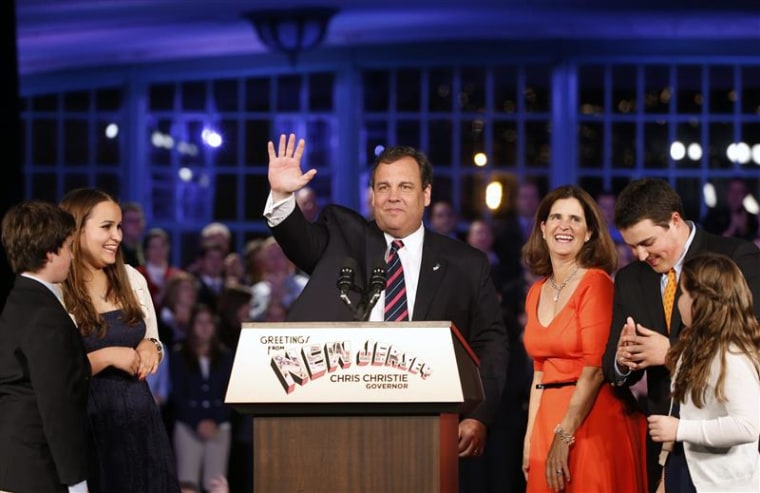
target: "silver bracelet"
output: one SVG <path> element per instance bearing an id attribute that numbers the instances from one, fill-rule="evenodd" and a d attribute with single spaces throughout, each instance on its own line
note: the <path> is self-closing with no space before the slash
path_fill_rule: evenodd
<path id="1" fill-rule="evenodd" d="M 559 424 L 555 427 L 554 433 L 559 436 L 562 441 L 569 447 L 573 445 L 575 441 L 575 437 L 569 433 L 565 432 Z"/>
<path id="2" fill-rule="evenodd" d="M 159 362 L 162 362 L 164 353 L 162 344 L 158 339 L 154 338 L 148 338 L 148 340 L 152 342 L 155 346 L 157 350 L 159 358 Z"/>

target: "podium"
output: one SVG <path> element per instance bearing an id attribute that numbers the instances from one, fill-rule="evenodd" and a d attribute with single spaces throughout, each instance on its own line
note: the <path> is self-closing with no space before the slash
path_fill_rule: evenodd
<path id="1" fill-rule="evenodd" d="M 421 322 L 248 323 L 243 325 L 225 401 L 239 411 L 253 415 L 254 493 L 261 493 L 396 493 L 458 493 L 458 414 L 468 412 L 484 400 L 476 357 L 456 328 L 449 321 Z"/>

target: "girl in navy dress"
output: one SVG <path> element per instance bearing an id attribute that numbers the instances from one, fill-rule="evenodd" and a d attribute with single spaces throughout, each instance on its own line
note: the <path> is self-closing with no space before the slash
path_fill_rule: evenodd
<path id="1" fill-rule="evenodd" d="M 162 359 L 163 347 L 158 338 L 156 315 L 145 278 L 133 268 L 124 264 L 120 247 L 122 239 L 121 222 L 122 216 L 119 204 L 106 193 L 96 189 L 77 189 L 66 194 L 61 203 L 62 208 L 74 216 L 77 228 L 73 245 L 74 258 L 70 274 L 63 287 L 65 305 L 77 324 L 87 350 L 93 374 L 87 408 L 88 418 L 88 484 L 90 493 L 173 493 L 179 491 L 170 444 L 159 411 L 145 379 L 147 375 L 155 373 Z"/>

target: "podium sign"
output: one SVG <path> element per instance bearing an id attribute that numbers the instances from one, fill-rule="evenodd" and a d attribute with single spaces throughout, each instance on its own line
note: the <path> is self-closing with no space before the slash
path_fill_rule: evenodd
<path id="1" fill-rule="evenodd" d="M 254 415 L 254 488 L 257 493 L 289 491 L 331 492 L 457 492 L 457 417 L 482 401 L 483 391 L 474 354 L 450 321 L 434 322 L 393 322 L 248 323 L 243 325 L 225 401 L 240 411 Z"/>
<path id="2" fill-rule="evenodd" d="M 300 404 L 308 404 L 308 408 L 315 411 L 314 405 L 329 404 L 346 412 L 368 405 L 377 410 L 377 405 L 387 403 L 397 410 L 407 411 L 409 406 L 396 406 L 404 403 L 423 410 L 431 404 L 440 411 L 441 405 L 455 412 L 465 400 L 457 364 L 456 338 L 449 322 L 408 322 L 395 324 L 375 323 L 343 323 L 245 324 L 240 337 L 226 398 L 227 403 L 255 414 L 301 413 L 307 410 Z"/>

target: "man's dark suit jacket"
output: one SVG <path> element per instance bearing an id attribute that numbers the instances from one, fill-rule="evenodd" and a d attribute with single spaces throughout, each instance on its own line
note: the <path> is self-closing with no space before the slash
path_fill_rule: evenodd
<path id="1" fill-rule="evenodd" d="M 632 372 L 622 383 L 617 376 L 614 367 L 618 341 L 627 317 L 632 316 L 635 322 L 661 334 L 667 335 L 661 292 L 661 275 L 653 270 L 647 263 L 636 261 L 621 269 L 616 275 L 612 324 L 603 362 L 605 376 L 609 382 L 628 387 L 639 381 L 646 370 L 647 380 L 647 411 L 651 414 L 668 414 L 670 401 L 670 377 L 666 366 L 658 366 Z M 727 255 L 735 261 L 742 272 L 753 294 L 755 314 L 760 316 L 760 252 L 753 243 L 741 240 L 713 235 L 697 228 L 694 238 L 684 259 L 685 261 L 700 253 L 711 252 Z M 681 291 L 679 285 L 672 314 L 670 338 L 671 346 L 676 342 L 683 328 L 680 314 L 677 307 L 677 301 Z M 650 488 L 653 484 L 653 479 L 659 479 L 659 470 L 656 464 L 657 456 L 651 457 L 652 446 L 651 439 L 648 434 L 648 458 L 650 473 Z M 653 447 L 659 452 L 659 444 Z"/>
<path id="2" fill-rule="evenodd" d="M 0 318 L 0 489 L 15 492 L 66 492 L 68 486 L 84 481 L 87 477 L 86 430 L 86 408 L 91 370 L 79 332 L 62 305 L 50 290 L 38 281 L 18 275 Z"/>
<path id="3" fill-rule="evenodd" d="M 493 421 L 504 384 L 508 357 L 508 341 L 495 288 L 490 277 L 490 267 L 485 254 L 461 242 L 425 230 L 420 273 L 412 319 L 418 321 L 430 320 L 452 321 L 464 336 L 480 360 L 480 372 L 486 398 L 485 402 L 466 417 L 477 419 L 488 425 Z M 372 267 L 384 262 L 386 244 L 383 234 L 374 222 L 368 222 L 356 212 L 343 207 L 333 205 L 324 208 L 317 222 L 310 224 L 297 207 L 283 222 L 272 228 L 272 233 L 288 257 L 300 268 L 310 275 L 310 279 L 299 298 L 290 306 L 287 321 L 351 321 L 354 313 L 339 299 L 336 284 L 340 270 L 348 256 L 359 264 L 354 281 L 359 286 L 366 286 Z"/>

